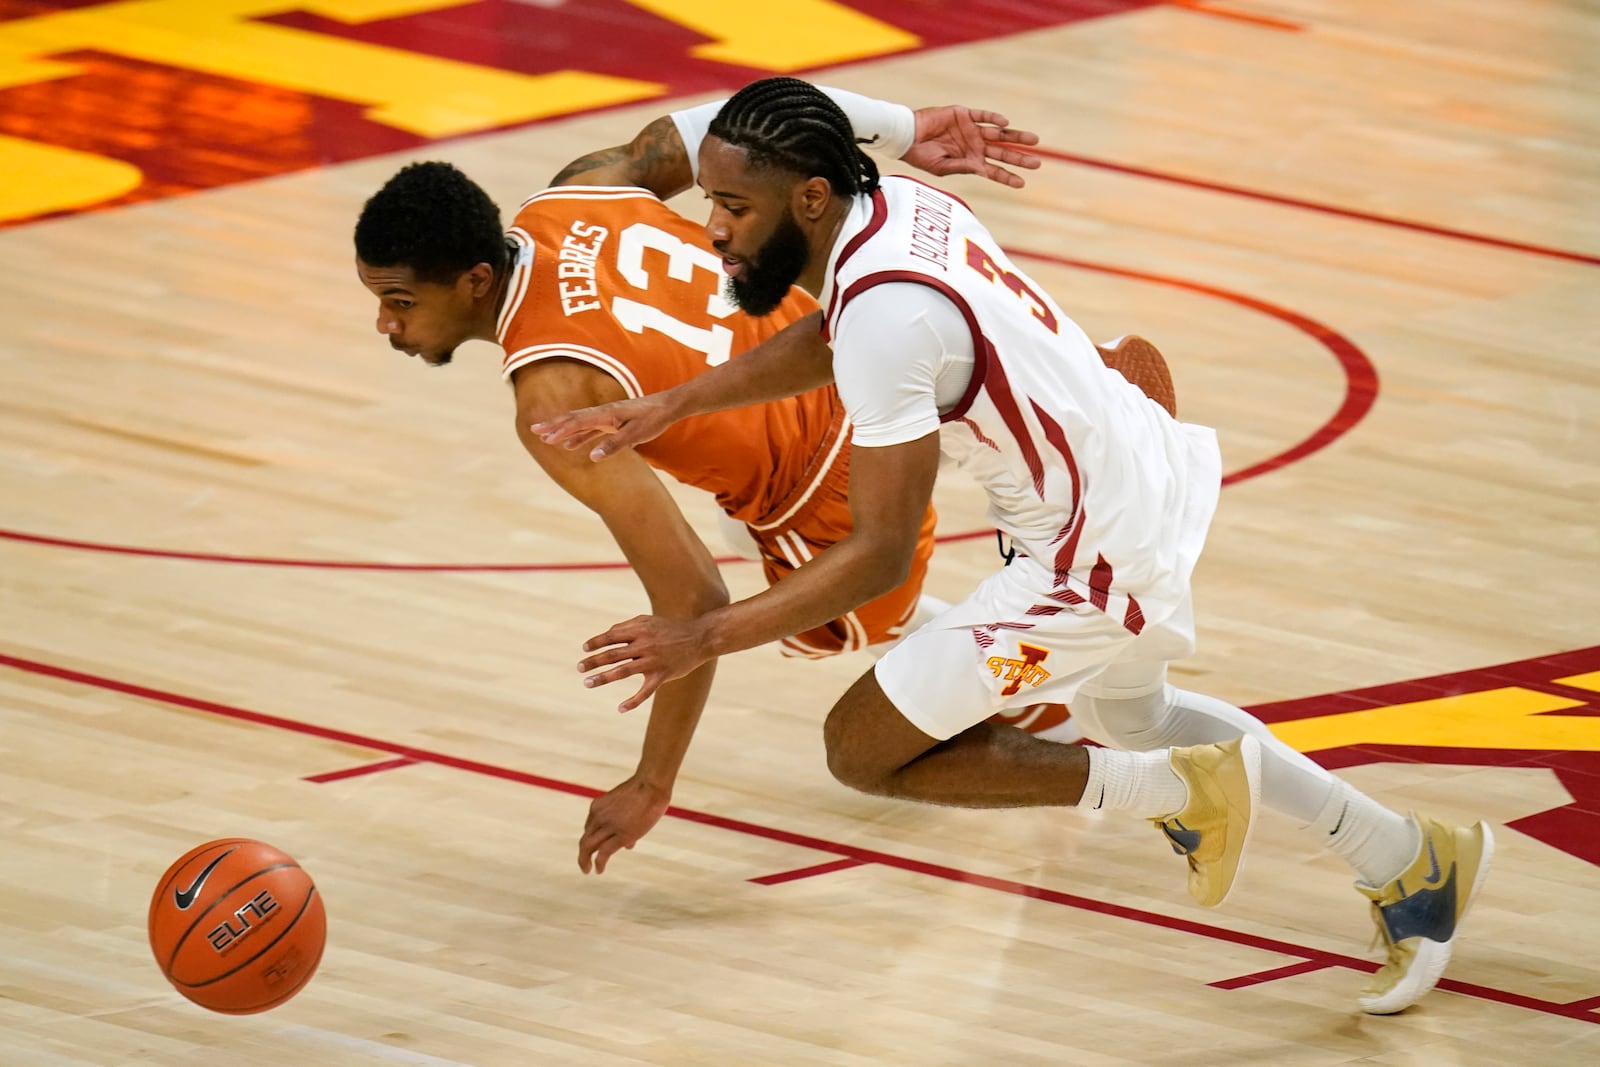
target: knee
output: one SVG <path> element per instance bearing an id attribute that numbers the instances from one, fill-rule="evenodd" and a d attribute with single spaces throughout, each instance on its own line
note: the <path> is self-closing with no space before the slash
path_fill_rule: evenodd
<path id="1" fill-rule="evenodd" d="M 1167 686 L 1155 692 L 1134 697 L 1077 695 L 1072 705 L 1073 715 L 1081 715 L 1097 729 L 1088 736 L 1122 750 L 1137 751 L 1165 747 L 1161 740 L 1165 732 L 1168 707 Z"/>
<path id="2" fill-rule="evenodd" d="M 837 706 L 826 718 L 823 732 L 828 770 L 839 783 L 867 794 L 884 795 L 893 769 L 884 767 L 870 756 L 864 745 L 852 742 L 847 723 L 847 715 Z"/>

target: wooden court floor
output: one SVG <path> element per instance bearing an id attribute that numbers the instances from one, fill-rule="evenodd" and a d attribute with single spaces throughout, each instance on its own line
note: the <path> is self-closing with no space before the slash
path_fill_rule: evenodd
<path id="1" fill-rule="evenodd" d="M 599 878 L 574 864 L 587 801 L 631 770 L 645 720 L 577 684 L 578 643 L 645 604 L 600 527 L 521 455 L 493 349 L 469 344 L 450 369 L 428 370 L 389 351 L 351 266 L 350 229 L 363 200 L 408 159 L 450 158 L 510 209 L 578 153 L 626 139 L 648 119 L 762 73 L 698 56 L 684 21 L 735 17 L 735 5 L 677 4 L 673 33 L 634 25 L 675 5 L 593 0 L 620 27 L 594 67 L 659 87 L 581 114 L 466 126 L 416 117 L 408 134 L 330 134 L 349 101 L 304 104 L 259 64 L 260 97 L 204 70 L 165 106 L 142 95 L 177 60 L 47 36 L 36 21 L 61 8 L 87 26 L 112 9 L 201 11 L 159 0 L 147 6 L 0 2 L 0 160 L 25 161 L 58 123 L 79 122 L 147 179 L 82 210 L 35 210 L 59 192 L 0 167 L 0 206 L 19 204 L 0 234 L 0 1066 L 21 1067 L 688 1065 L 1581 1065 L 1600 1056 L 1600 189 L 1600 9 L 1581 1 L 1404 5 L 1316 0 L 907 5 L 861 0 L 851 35 L 884 53 L 800 67 L 820 81 L 908 102 L 988 105 L 1043 135 L 1047 161 L 1020 192 L 949 178 L 1032 275 L 1097 339 L 1137 330 L 1167 351 L 1185 418 L 1219 428 L 1229 477 L 1197 581 L 1200 651 L 1173 669 L 1177 683 L 1255 708 L 1285 738 L 1389 805 L 1495 825 L 1497 863 L 1440 991 L 1396 1018 L 1358 1013 L 1372 927 L 1345 869 L 1277 817 L 1263 818 L 1238 892 L 1214 912 L 1190 905 L 1179 860 L 1140 822 L 1064 811 L 969 812 L 900 804 L 850 793 L 826 775 L 821 716 L 866 662 L 791 662 L 764 648 L 726 659 L 668 819 Z M 168 988 L 145 945 L 144 912 L 159 872 L 193 844 L 223 836 L 256 836 L 290 852 L 318 879 L 331 931 L 321 972 L 293 1002 L 258 1017 L 209 1015 Z M 377 40 L 467 64 L 490 24 L 559 27 L 581 4 L 239 3 L 213 5 L 276 31 Z M 997 563 L 977 489 L 946 481 L 930 591 L 956 598 Z M 128 107 L 23 84 L 32 48 L 81 65 L 62 92 L 123 62 Z M 717 547 L 710 502 L 683 490 L 684 509 Z M 139 125 L 211 106 L 222 125 Z M 842 4 L 777 4 L 826 26 Z M 726 564 L 737 596 L 759 588 L 752 565 Z"/>

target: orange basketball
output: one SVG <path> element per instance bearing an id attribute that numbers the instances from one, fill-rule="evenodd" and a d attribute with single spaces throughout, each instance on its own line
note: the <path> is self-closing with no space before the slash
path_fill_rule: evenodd
<path id="1" fill-rule="evenodd" d="M 309 875 L 288 854 L 257 840 L 229 837 L 200 845 L 179 858 L 162 876 L 151 902 L 148 918 L 149 941 L 158 964 L 169 982 L 188 999 L 207 1009 L 228 1014 L 249 1014 L 273 1008 L 295 995 L 312 977 L 323 954 L 326 927 L 323 903 Z"/>

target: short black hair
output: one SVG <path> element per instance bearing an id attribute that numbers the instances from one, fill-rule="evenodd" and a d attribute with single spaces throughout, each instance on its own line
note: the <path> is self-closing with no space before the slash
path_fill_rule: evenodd
<path id="1" fill-rule="evenodd" d="M 420 281 L 447 284 L 478 263 L 489 263 L 498 270 L 506 264 L 507 253 L 499 209 L 485 191 L 450 163 L 431 161 L 406 165 L 366 202 L 355 227 L 354 238 L 358 258 L 374 267 L 409 267 Z"/>
<path id="2" fill-rule="evenodd" d="M 709 134 L 745 151 L 753 167 L 775 167 L 804 177 L 821 176 L 842 196 L 873 192 L 879 185 L 879 173 L 875 162 L 862 151 L 848 118 L 835 102 L 815 86 L 800 79 L 775 76 L 746 85 L 726 102 L 708 128 Z"/>

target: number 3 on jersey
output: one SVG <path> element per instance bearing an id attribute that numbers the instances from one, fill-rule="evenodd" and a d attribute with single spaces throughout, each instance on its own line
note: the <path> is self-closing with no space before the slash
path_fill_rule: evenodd
<path id="1" fill-rule="evenodd" d="M 638 290 L 649 290 L 654 280 L 645 267 L 645 253 L 652 250 L 665 255 L 667 262 L 666 279 L 691 282 L 696 270 L 710 271 L 718 280 L 718 285 L 706 302 L 705 314 L 712 319 L 724 319 L 736 310 L 722 293 L 720 283 L 722 272 L 720 258 L 706 249 L 688 243 L 667 232 L 645 223 L 634 223 L 621 232 L 617 248 L 618 269 L 625 279 Z M 655 304 L 641 302 L 619 295 L 612 298 L 611 309 L 616 321 L 633 333 L 658 332 L 703 355 L 708 366 L 716 366 L 730 359 L 733 333 L 728 327 L 715 323 L 702 327 L 677 317 Z"/>
<path id="2" fill-rule="evenodd" d="M 991 282 L 1002 284 L 1025 302 L 1034 316 L 1053 333 L 1058 333 L 1058 320 L 1047 302 L 1016 273 L 1005 270 L 983 249 L 968 239 L 966 246 L 966 263 Z"/>

